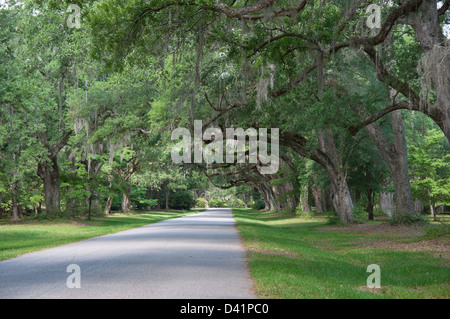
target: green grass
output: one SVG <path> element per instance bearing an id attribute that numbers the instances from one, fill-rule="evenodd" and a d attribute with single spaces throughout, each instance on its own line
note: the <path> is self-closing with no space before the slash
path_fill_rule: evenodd
<path id="1" fill-rule="evenodd" d="M 441 251 L 433 249 L 443 243 L 448 245 L 448 232 L 442 231 L 433 232 L 432 240 L 427 236 L 430 232 L 429 228 L 400 227 L 392 226 L 385 220 L 350 226 L 330 226 L 326 217 L 317 217 L 310 219 L 301 219 L 297 217 L 277 215 L 267 212 L 260 212 L 247 209 L 233 209 L 239 231 L 247 251 L 248 263 L 254 282 L 256 293 L 262 298 L 277 298 L 290 299 L 309 298 L 314 299 L 337 298 L 342 299 L 397 298 L 401 299 L 422 298 L 450 298 L 450 276 L 448 248 Z M 366 272 L 369 264 L 378 264 L 381 270 L 381 289 L 367 289 L 367 278 L 371 273 Z M 364 227 L 373 231 L 358 231 L 359 227 Z"/>
<path id="2" fill-rule="evenodd" d="M 99 236 L 114 233 L 132 228 L 138 227 L 164 220 L 183 216 L 198 211 L 192 209 L 190 212 L 182 211 L 166 211 L 123 214 L 113 214 L 109 216 L 101 218 L 95 218 L 90 221 L 84 220 L 49 221 L 25 220 L 17 222 L 13 222 L 8 220 L 0 220 L 0 261 L 12 258 L 27 253 Z"/>

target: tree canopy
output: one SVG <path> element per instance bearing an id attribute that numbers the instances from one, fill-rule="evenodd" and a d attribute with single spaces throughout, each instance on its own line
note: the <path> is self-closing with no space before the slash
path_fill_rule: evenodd
<path id="1" fill-rule="evenodd" d="M 336 1 L 310 0 L 189 1 L 133 0 L 58 1 L 29 0 L 18 2 L 5 0 L 0 12 L 0 213 L 15 218 L 26 216 L 46 217 L 91 215 L 150 207 L 186 209 L 215 199 L 212 205 L 241 205 L 290 212 L 333 211 L 342 222 L 353 222 L 363 210 L 370 219 L 383 206 L 379 202 L 386 193 L 393 194 L 395 202 L 394 219 L 400 222 L 416 221 L 429 209 L 432 214 L 449 204 L 450 76 L 450 1 L 423 0 L 389 1 L 342 0 Z M 178 141 L 171 138 L 175 128 L 185 128 L 194 137 L 196 121 L 201 121 L 202 148 L 211 150 L 214 162 L 173 163 L 171 155 Z M 247 132 L 247 142 L 231 163 L 219 160 L 219 150 L 237 142 L 225 133 L 231 128 Z M 268 165 L 263 146 L 273 159 L 278 149 L 277 171 L 266 174 L 260 170 Z M 252 134 L 259 141 L 267 141 L 255 149 L 251 145 Z M 191 146 L 183 150 L 195 153 L 194 139 Z M 255 151 L 260 152 L 255 163 L 250 160 Z"/>

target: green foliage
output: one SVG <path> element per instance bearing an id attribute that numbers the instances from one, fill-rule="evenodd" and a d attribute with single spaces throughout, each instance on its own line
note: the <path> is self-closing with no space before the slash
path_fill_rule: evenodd
<path id="1" fill-rule="evenodd" d="M 196 202 L 195 207 L 198 208 L 206 208 L 208 205 L 208 201 L 204 198 L 200 197 L 196 199 Z"/>
<path id="2" fill-rule="evenodd" d="M 251 208 L 256 210 L 260 210 L 265 208 L 265 202 L 261 199 L 257 199 L 253 202 L 255 203 L 251 206 Z"/>
<path id="3" fill-rule="evenodd" d="M 212 199 L 207 203 L 209 203 L 209 207 L 214 208 L 224 208 L 228 207 L 228 205 L 227 201 L 220 199 Z"/>
<path id="4" fill-rule="evenodd" d="M 304 211 L 301 206 L 301 205 L 302 204 L 298 205 L 295 211 L 295 214 L 301 218 L 309 219 L 313 217 L 313 213 L 312 210 L 309 212 Z"/>
<path id="5" fill-rule="evenodd" d="M 359 204 L 354 207 L 354 212 L 353 210 L 354 218 L 353 223 L 362 223 L 368 220 L 368 214 L 365 207 L 363 205 Z"/>
<path id="6" fill-rule="evenodd" d="M 333 135 L 339 159 L 332 166 L 343 170 L 352 193 L 362 194 L 361 203 L 355 207 L 355 220 L 365 219 L 365 210 L 380 191 L 380 184 L 389 174 L 383 159 L 363 129 L 351 135 L 348 128 L 362 120 L 350 106 L 363 105 L 373 115 L 388 105 L 388 89 L 363 51 L 353 46 L 327 55 L 324 67 L 325 80 L 322 93 L 318 91 L 317 67 L 301 77 L 307 66 L 317 63 L 317 47 L 329 48 L 338 42 L 351 43 L 367 14 L 360 8 L 349 15 L 348 2 L 308 2 L 296 15 L 275 17 L 270 10 L 289 13 L 294 1 L 278 1 L 272 6 L 250 13 L 256 19 L 240 19 L 225 17 L 211 0 L 168 2 L 159 0 L 139 1 L 99 0 L 92 2 L 75 0 L 82 8 L 82 29 L 69 29 L 66 25 L 66 4 L 56 1 L 32 0 L 9 10 L 0 10 L 0 187 L 0 213 L 11 212 L 12 199 L 17 199 L 23 215 L 31 216 L 45 201 L 44 180 L 36 174 L 38 165 L 49 166 L 53 159 L 60 169 L 61 213 L 76 217 L 87 213 L 86 200 L 98 202 L 98 210 L 110 195 L 114 198 L 113 207 L 119 210 L 123 194 L 129 196 L 133 210 L 156 206 L 156 192 L 170 192 L 170 207 L 185 209 L 205 202 L 193 202 L 192 192 L 204 199 L 208 198 L 212 207 L 252 207 L 259 210 L 266 206 L 260 194 L 252 196 L 252 187 L 264 177 L 241 178 L 250 184 L 224 190 L 213 189 L 201 170 L 174 164 L 171 159 L 171 132 L 178 127 L 190 127 L 193 119 L 207 120 L 219 115 L 211 124 L 221 127 L 277 127 L 286 133 L 298 134 L 295 151 L 282 147 L 282 155 L 292 155 L 292 166 L 285 163 L 277 176 L 269 181 L 274 188 L 291 182 L 294 190 L 279 195 L 279 201 L 311 186 L 326 188 L 330 186 L 329 172 L 323 168 L 336 160 L 319 146 L 318 135 L 322 128 Z M 414 132 L 408 138 L 413 196 L 432 206 L 450 205 L 450 159 L 448 142 L 439 130 L 428 129 L 423 140 L 416 137 L 419 116 L 413 113 L 408 120 Z M 377 46 L 380 61 L 389 61 L 389 72 L 418 91 L 417 61 L 424 54 L 411 26 L 397 23 L 382 46 Z M 389 141 L 392 133 L 384 116 L 377 121 Z M 253 2 L 238 1 L 229 4 L 234 11 Z M 383 7 L 383 17 L 396 9 L 399 3 Z M 56 147 L 68 133 L 71 139 L 61 148 Z M 16 182 L 20 189 L 14 195 L 11 185 Z M 40 218 L 52 218 L 50 214 L 42 214 Z M 225 114 L 217 112 L 232 106 Z M 399 93 L 397 101 L 406 98 Z"/>
<path id="7" fill-rule="evenodd" d="M 173 209 L 185 210 L 189 210 L 193 207 L 194 207 L 196 202 L 195 201 L 193 197 L 193 193 L 190 191 L 176 191 L 178 192 L 171 193 L 169 197 L 169 207 Z"/>
<path id="8" fill-rule="evenodd" d="M 232 207 L 241 208 L 245 208 L 247 207 L 246 203 L 241 199 L 237 198 L 233 200 L 232 199 L 230 206 Z"/>
<path id="9" fill-rule="evenodd" d="M 413 195 L 424 202 L 434 206 L 445 205 L 450 205 L 450 147 L 442 131 L 435 129 L 428 131 L 422 142 L 418 146 L 414 145 L 410 147 L 410 164 L 412 173 L 416 176 L 415 180 L 411 183 Z"/>

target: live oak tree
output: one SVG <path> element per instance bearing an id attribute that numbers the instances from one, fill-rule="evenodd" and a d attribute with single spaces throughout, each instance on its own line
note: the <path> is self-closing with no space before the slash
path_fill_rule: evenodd
<path id="1" fill-rule="evenodd" d="M 304 81 L 313 81 L 308 88 L 316 87 L 297 99 L 301 109 L 308 109 L 307 105 L 316 99 L 315 103 L 320 105 L 332 89 L 327 81 L 333 78 L 328 73 L 332 64 L 347 50 L 362 48 L 361 52 L 374 62 L 376 77 L 410 101 L 402 101 L 394 98 L 388 106 L 369 114 L 351 127 L 353 134 L 365 126 L 374 122 L 387 113 L 403 108 L 418 109 L 423 99 L 416 99 L 419 95 L 400 78 L 388 69 L 376 49 L 387 42 L 396 24 L 410 24 L 405 22 L 425 8 L 428 24 L 436 29 L 436 44 L 446 46 L 439 34 L 439 22 L 436 17 L 445 15 L 448 8 L 447 2 L 439 9 L 431 9 L 431 1 L 408 1 L 383 8 L 384 19 L 379 30 L 365 30 L 364 22 L 367 16 L 363 13 L 368 4 L 360 0 L 342 4 L 313 1 L 290 1 L 280 4 L 270 1 L 256 1 L 247 5 L 238 4 L 230 5 L 219 2 L 169 2 L 151 1 L 142 6 L 134 4 L 124 5 L 114 1 L 99 1 L 94 8 L 91 21 L 98 32 L 103 49 L 113 54 L 109 62 L 122 61 L 128 52 L 147 52 L 146 47 L 152 47 L 151 54 L 158 56 L 163 60 L 171 54 L 174 62 L 186 52 L 194 52 L 192 71 L 193 84 L 188 90 L 191 95 L 189 112 L 191 120 L 198 114 L 199 105 L 206 105 L 198 91 L 207 90 L 206 100 L 214 112 L 204 127 L 232 118 L 239 111 L 252 104 L 260 109 L 269 98 L 273 104 L 280 104 L 274 100 L 290 94 L 299 88 L 305 89 Z M 347 171 L 345 154 L 349 145 L 337 145 L 336 132 L 325 127 L 317 127 L 310 131 L 302 133 L 286 129 L 282 135 L 282 143 L 295 151 L 320 163 L 327 171 L 332 182 L 334 198 L 342 220 L 347 221 L 352 219 L 352 202 L 346 178 Z M 215 79 L 235 89 L 231 95 L 226 86 L 211 87 L 203 84 L 216 69 Z M 429 108 L 421 109 L 445 131 L 443 115 L 436 116 Z M 245 125 L 274 123 L 282 128 L 281 123 L 268 120 L 260 115 L 260 120 L 251 119 Z M 411 208 L 400 203 L 398 212 L 403 213 Z M 416 30 L 420 43 L 420 23 L 415 22 Z M 108 17 L 101 14 L 106 8 L 113 9 Z M 442 103 L 436 109 L 446 110 Z M 228 67 L 227 71 L 218 72 L 224 66 Z M 120 25 L 116 28 L 108 28 L 107 25 Z M 216 63 L 210 63 L 211 56 Z M 396 158 L 405 158 L 404 154 Z"/>

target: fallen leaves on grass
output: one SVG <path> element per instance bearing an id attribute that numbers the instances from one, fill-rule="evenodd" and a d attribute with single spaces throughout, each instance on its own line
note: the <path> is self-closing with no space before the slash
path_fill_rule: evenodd
<path id="1" fill-rule="evenodd" d="M 255 253 L 267 255 L 278 256 L 293 258 L 296 258 L 300 255 L 294 252 L 287 251 L 281 248 L 264 248 L 255 243 L 252 244 L 246 244 L 245 246 L 245 250 L 249 253 Z"/>
<path id="2" fill-rule="evenodd" d="M 355 248 L 376 248 L 394 250 L 400 250 L 420 252 L 427 252 L 439 257 L 450 258 L 450 238 L 447 236 L 431 239 L 422 239 L 422 229 L 420 226 L 398 225 L 392 225 L 388 223 L 380 224 L 354 224 L 346 226 L 328 226 L 318 229 L 317 232 L 323 232 L 360 233 L 365 234 L 354 241 L 345 244 L 350 245 Z"/>

